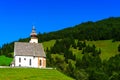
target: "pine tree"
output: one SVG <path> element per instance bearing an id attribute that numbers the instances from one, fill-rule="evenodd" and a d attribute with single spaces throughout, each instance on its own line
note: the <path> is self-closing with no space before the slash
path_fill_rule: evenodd
<path id="1" fill-rule="evenodd" d="M 120 52 L 120 43 L 118 47 L 118 52 Z"/>
<path id="2" fill-rule="evenodd" d="M 77 46 L 79 49 L 80 50 L 82 50 L 83 46 L 82 42 L 78 41 Z"/>
<path id="3" fill-rule="evenodd" d="M 83 45 L 83 47 L 86 47 L 86 42 L 84 40 Z"/>
<path id="4" fill-rule="evenodd" d="M 85 52 L 85 50 L 83 48 L 82 54 L 86 53 Z"/>

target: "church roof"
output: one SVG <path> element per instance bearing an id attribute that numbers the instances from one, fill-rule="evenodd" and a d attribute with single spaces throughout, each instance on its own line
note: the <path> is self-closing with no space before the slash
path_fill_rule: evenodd
<path id="1" fill-rule="evenodd" d="M 31 43 L 19 42 L 15 42 L 14 53 L 15 51 L 15 56 L 33 56 L 46 57 L 43 47 L 41 43 Z"/>

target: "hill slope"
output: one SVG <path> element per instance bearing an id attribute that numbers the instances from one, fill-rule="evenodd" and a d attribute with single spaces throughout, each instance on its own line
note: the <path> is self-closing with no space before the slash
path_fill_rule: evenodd
<path id="1" fill-rule="evenodd" d="M 0 76 L 0 80 L 74 80 L 71 78 L 66 76 L 58 71 L 54 69 L 42 69 L 28 68 L 0 68 L 0 73 L 2 73 Z"/>
<path id="2" fill-rule="evenodd" d="M 111 57 L 116 55 L 117 53 L 118 55 L 118 49 L 117 51 L 118 46 L 120 43 L 120 42 L 112 42 L 112 40 L 101 40 L 99 41 L 87 41 L 86 43 L 90 45 L 91 45 L 95 44 L 97 48 L 101 48 L 101 53 L 102 51 L 101 55 L 100 55 L 102 60 L 107 60 Z M 0 65 L 9 65 L 11 63 L 12 59 L 13 58 L 8 58 L 4 56 L 0 56 Z M 44 49 L 46 50 L 47 48 L 51 49 L 49 48 L 52 47 L 54 45 L 55 41 L 56 40 L 51 40 L 49 41 L 43 42 Z M 72 50 L 74 54 L 76 54 L 78 58 L 82 58 L 82 53 L 81 55 L 82 51 L 81 50 L 73 49 L 71 47 L 71 51 Z"/>
<path id="3" fill-rule="evenodd" d="M 90 21 L 79 24 L 72 27 L 71 27 L 57 31 L 43 34 L 38 34 L 38 36 L 41 42 L 46 41 L 52 40 L 55 39 L 62 39 L 67 37 L 71 37 L 75 39 L 86 40 L 107 40 L 112 39 L 116 41 L 120 40 L 120 35 L 119 37 L 120 31 L 119 33 L 120 29 L 120 17 L 112 17 L 110 18 L 105 19 L 98 21 L 94 22 Z"/>
<path id="4" fill-rule="evenodd" d="M 120 39 L 120 17 L 113 17 L 105 19 L 95 22 L 90 21 L 76 25 L 72 27 L 67 28 L 62 30 L 57 31 L 48 33 L 42 33 L 44 34 L 39 33 L 38 36 L 39 42 L 49 41 L 51 40 L 62 39 L 66 38 L 66 37 L 75 39 L 93 41 L 100 40 L 110 40 L 110 39 L 114 41 L 119 41 Z M 12 42 L 8 44 L 4 44 L 0 49 L 0 55 L 4 55 L 10 57 L 14 56 L 13 55 L 9 53 L 12 53 L 14 50 L 14 42 Z M 29 36 L 28 38 L 20 39 L 17 41 L 24 42 L 29 42 L 30 38 Z"/>
<path id="5" fill-rule="evenodd" d="M 89 44 L 90 45 L 94 45 L 92 44 L 96 45 L 96 47 L 101 49 L 101 55 L 100 56 L 102 60 L 107 60 L 111 57 L 116 56 L 114 55 L 118 54 L 118 49 L 117 51 L 118 47 L 118 46 L 120 43 L 119 41 L 115 42 L 112 42 L 112 40 L 100 40 L 98 41 L 86 41 L 87 45 Z M 49 48 L 53 46 L 55 42 L 55 40 L 53 40 L 49 41 L 43 42 L 43 45 L 46 51 L 47 47 Z M 82 50 L 75 49 L 71 48 L 71 50 L 72 50 L 74 54 L 76 54 L 78 58 L 81 58 L 82 56 L 81 52 L 82 54 Z M 47 44 L 48 44 L 48 45 L 47 46 Z"/>
<path id="6" fill-rule="evenodd" d="M 5 56 L 0 56 L 0 67 L 1 65 L 4 66 L 9 66 L 13 59 L 14 58 L 10 58 Z"/>

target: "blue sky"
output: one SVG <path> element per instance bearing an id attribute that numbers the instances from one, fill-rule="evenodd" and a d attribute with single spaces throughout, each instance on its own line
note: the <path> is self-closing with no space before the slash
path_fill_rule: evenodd
<path id="1" fill-rule="evenodd" d="M 73 26 L 80 23 L 88 21 L 95 21 L 110 17 L 120 17 L 120 0 L 0 0 L 0 32 L 1 36 L 0 41 L 0 45 L 14 41 L 19 39 L 20 38 L 24 38 L 29 36 L 31 31 L 32 25 L 33 25 L 36 27 L 37 31 L 42 33 L 45 32 L 49 32 L 59 30 L 64 28 Z"/>

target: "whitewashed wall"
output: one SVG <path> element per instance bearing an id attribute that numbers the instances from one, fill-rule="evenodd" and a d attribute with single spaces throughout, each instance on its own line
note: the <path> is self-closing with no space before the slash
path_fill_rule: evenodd
<path id="1" fill-rule="evenodd" d="M 43 58 L 42 58 L 30 56 L 15 56 L 15 66 L 17 67 L 21 67 L 19 66 L 24 67 L 32 67 L 41 68 L 45 68 L 46 66 L 46 61 L 44 66 L 43 61 L 47 59 Z M 40 63 L 37 61 L 42 60 L 42 65 L 41 66 L 37 63 Z M 21 62 L 19 62 L 19 58 L 21 58 Z M 29 64 L 30 60 L 31 58 L 31 65 Z M 26 60 L 24 60 L 25 57 Z"/>
<path id="2" fill-rule="evenodd" d="M 38 39 L 32 39 L 31 37 L 30 43 L 38 43 Z"/>

